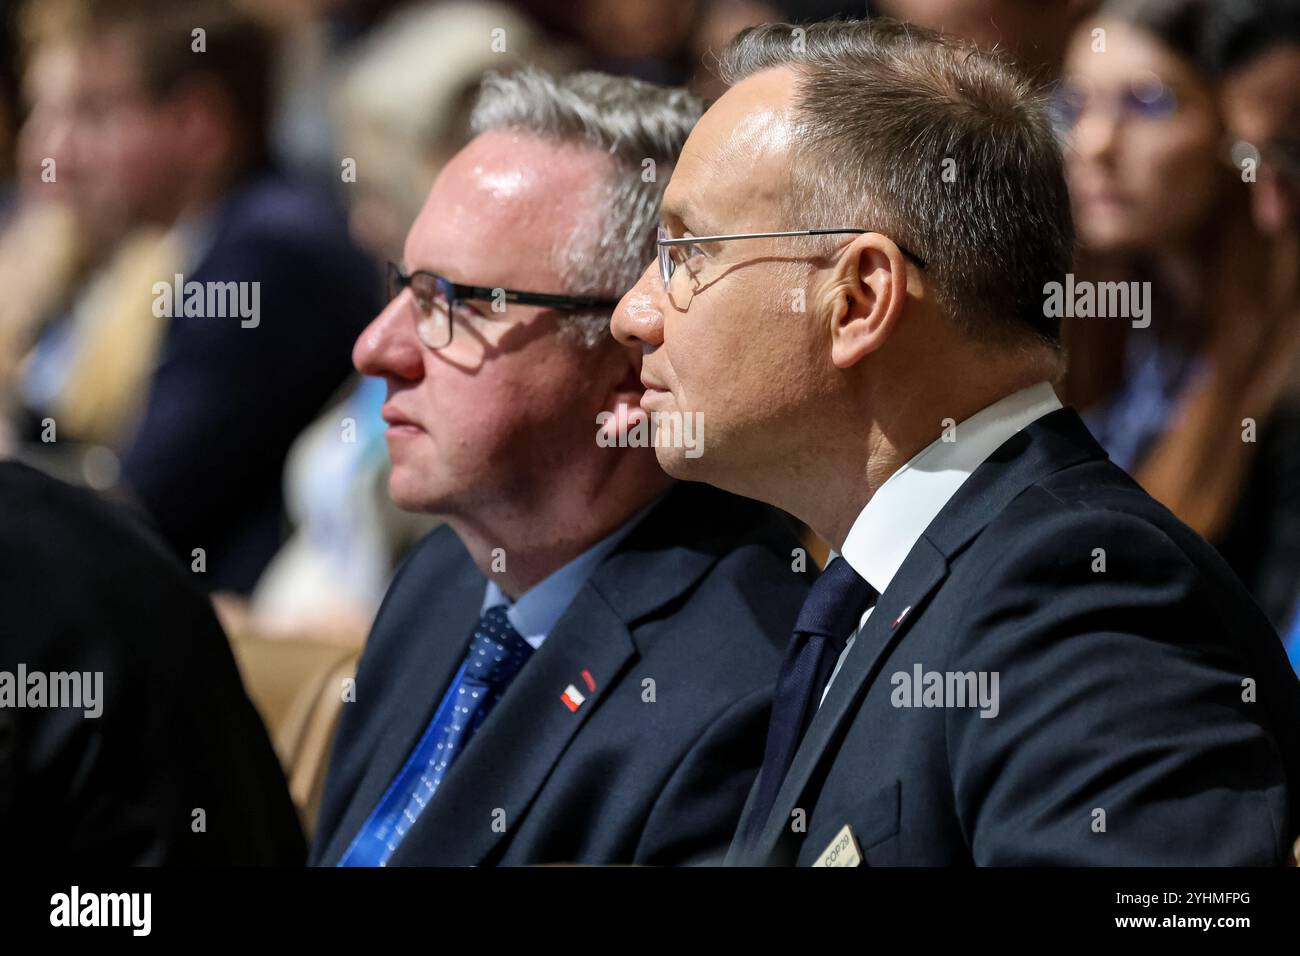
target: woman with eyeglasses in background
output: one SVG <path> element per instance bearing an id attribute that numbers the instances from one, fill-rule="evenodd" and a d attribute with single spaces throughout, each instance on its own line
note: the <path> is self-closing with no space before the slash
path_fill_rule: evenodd
<path id="1" fill-rule="evenodd" d="M 1146 317 L 1076 318 L 1069 325 L 1071 376 L 1065 387 L 1112 458 L 1182 519 L 1215 544 L 1278 627 L 1290 615 L 1300 579 L 1300 332 L 1294 236 L 1265 237 L 1252 222 L 1248 165 L 1235 164 L 1210 79 L 1198 63 L 1205 4 L 1196 0 L 1113 0 L 1079 28 L 1071 43 L 1056 100 L 1080 245 L 1076 282 L 1150 282 Z"/>

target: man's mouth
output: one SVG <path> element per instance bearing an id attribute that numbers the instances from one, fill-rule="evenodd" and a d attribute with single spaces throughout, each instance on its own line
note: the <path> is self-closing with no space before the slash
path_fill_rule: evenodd
<path id="1" fill-rule="evenodd" d="M 391 435 L 410 434 L 424 431 L 416 422 L 392 406 L 386 404 L 381 410 L 381 418 L 389 425 L 386 434 Z"/>

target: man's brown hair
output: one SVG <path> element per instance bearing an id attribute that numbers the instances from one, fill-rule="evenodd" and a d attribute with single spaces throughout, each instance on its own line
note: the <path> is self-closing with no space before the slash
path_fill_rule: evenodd
<path id="1" fill-rule="evenodd" d="M 866 21 L 830 21 L 806 25 L 770 24 L 741 31 L 721 55 L 721 75 L 729 85 L 766 68 L 788 66 L 797 72 L 795 158 L 789 228 L 852 227 L 882 232 L 926 262 L 925 276 L 940 303 L 963 331 L 978 341 L 1024 341 L 1027 334 L 1059 350 L 1060 322 L 1046 315 L 1044 285 L 1064 278 L 1073 257 L 1074 233 L 1059 144 L 1044 94 L 1001 56 L 980 50 L 966 41 L 888 19 Z"/>

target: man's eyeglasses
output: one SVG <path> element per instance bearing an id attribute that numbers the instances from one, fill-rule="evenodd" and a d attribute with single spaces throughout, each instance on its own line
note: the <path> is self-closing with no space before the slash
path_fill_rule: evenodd
<path id="1" fill-rule="evenodd" d="M 658 262 L 662 280 L 666 290 L 677 268 L 686 265 L 694 256 L 691 246 L 707 243 L 747 239 L 815 236 L 843 234 L 864 234 L 872 230 L 857 228 L 836 228 L 685 237 L 673 238 L 662 224 L 658 229 Z M 924 260 L 899 245 L 899 250 L 923 269 L 926 264 Z"/>
<path id="2" fill-rule="evenodd" d="M 529 292 L 461 284 L 429 271 L 417 271 L 407 275 L 396 263 L 388 262 L 387 279 L 390 302 L 409 287 L 417 308 L 417 334 L 423 344 L 430 349 L 444 348 L 451 342 L 453 317 L 459 309 L 463 318 L 466 308 L 464 303 L 474 301 L 491 303 L 494 310 L 502 310 L 505 304 L 535 305 L 559 311 L 611 310 L 619 303 L 617 299 Z M 469 309 L 473 314 L 483 317 L 483 312 Z"/>

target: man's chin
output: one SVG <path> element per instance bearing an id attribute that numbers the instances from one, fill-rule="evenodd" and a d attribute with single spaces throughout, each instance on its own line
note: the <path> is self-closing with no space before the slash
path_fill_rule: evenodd
<path id="1" fill-rule="evenodd" d="M 655 446 L 656 459 L 661 469 L 670 477 L 681 480 L 704 480 L 699 473 L 699 459 L 687 458 L 684 448 Z"/>
<path id="2" fill-rule="evenodd" d="M 388 485 L 389 497 L 398 508 L 404 511 L 413 513 L 436 514 L 444 510 L 444 496 L 421 484 L 411 476 L 404 473 L 406 469 L 394 468 L 389 477 Z"/>

